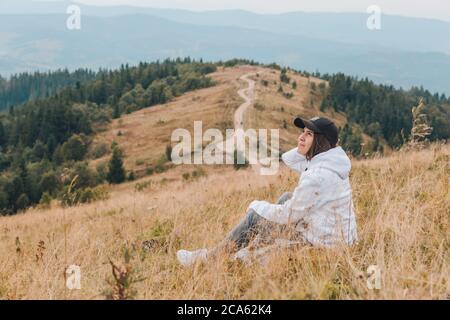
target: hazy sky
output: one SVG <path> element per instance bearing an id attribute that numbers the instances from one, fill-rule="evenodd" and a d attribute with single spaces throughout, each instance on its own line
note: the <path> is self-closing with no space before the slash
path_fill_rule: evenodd
<path id="1" fill-rule="evenodd" d="M 126 5 L 145 6 L 159 8 L 177 8 L 197 11 L 227 9 L 242 9 L 255 12 L 264 13 L 276 13 L 294 11 L 305 11 L 366 12 L 367 7 L 371 5 L 377 5 L 381 8 L 383 13 L 408 16 L 434 18 L 443 20 L 450 21 L 450 0 L 313 0 L 209 0 L 73 0 L 77 2 L 96 5 Z"/>

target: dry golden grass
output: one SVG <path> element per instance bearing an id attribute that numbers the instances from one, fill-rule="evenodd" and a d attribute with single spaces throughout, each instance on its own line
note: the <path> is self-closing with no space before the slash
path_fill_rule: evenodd
<path id="1" fill-rule="evenodd" d="M 214 73 L 210 75 L 217 82 L 215 86 L 187 93 L 166 104 L 154 106 L 123 116 L 119 119 L 114 120 L 105 132 L 98 134 L 94 140 L 93 147 L 100 143 L 110 144 L 115 140 L 123 150 L 125 157 L 125 167 L 129 170 L 144 171 L 147 166 L 155 164 L 161 156 L 164 156 L 166 145 L 170 144 L 171 134 L 176 128 L 183 128 L 193 132 L 194 121 L 203 121 L 203 132 L 209 128 L 218 128 L 222 130 L 233 127 L 233 115 L 236 108 L 242 103 L 242 99 L 236 94 L 241 84 L 239 78 L 243 74 L 262 69 L 250 66 L 240 66 L 232 68 L 220 68 Z M 94 166 L 99 162 L 106 162 L 111 155 L 107 155 L 90 163 Z"/>
<path id="2" fill-rule="evenodd" d="M 111 286 L 105 281 L 112 278 L 109 257 L 118 265 L 124 265 L 122 251 L 127 247 L 134 255 L 130 262 L 136 277 L 146 279 L 133 285 L 139 299 L 189 299 L 193 298 L 232 299 L 404 299 L 449 299 L 448 259 L 450 199 L 449 195 L 450 157 L 450 145 L 434 145 L 428 150 L 393 153 L 390 157 L 358 161 L 353 160 L 351 183 L 353 187 L 360 241 L 352 248 L 320 249 L 302 248 L 280 250 L 272 253 L 266 266 L 256 264 L 250 267 L 221 259 L 191 268 L 182 268 L 176 261 L 175 252 L 181 248 L 190 249 L 214 245 L 242 218 L 249 203 L 256 198 L 274 201 L 282 192 L 293 189 L 299 176 L 282 166 L 278 175 L 266 177 L 258 175 L 251 170 L 212 172 L 207 176 L 194 181 L 170 181 L 163 185 L 156 183 L 140 192 L 134 191 L 131 186 L 122 192 L 116 192 L 111 199 L 66 209 L 56 208 L 45 211 L 31 210 L 19 215 L 0 218 L 1 231 L 0 252 L 0 299 L 104 299 L 103 291 Z M 71 263 L 81 266 L 81 290 L 65 289 L 64 270 Z M 364 273 L 369 265 L 378 265 L 382 272 L 382 286 L 380 290 L 368 290 Z M 147 240 L 153 247 L 147 251 L 142 248 L 142 242 Z"/>
<path id="3" fill-rule="evenodd" d="M 209 128 L 219 128 L 225 137 L 225 129 L 233 127 L 233 116 L 235 111 L 243 101 L 237 93 L 238 89 L 247 87 L 247 83 L 238 78 L 245 74 L 256 74 L 252 78 L 255 82 L 255 100 L 254 105 L 263 105 L 264 111 L 251 107 L 244 113 L 244 128 L 251 128 L 280 129 L 280 150 L 286 150 L 294 145 L 298 135 L 298 129 L 292 125 L 293 118 L 298 115 L 309 118 L 317 115 L 330 117 L 341 127 L 348 121 L 344 114 L 332 111 L 320 112 L 319 108 L 322 96 L 318 85 L 324 81 L 313 77 L 307 78 L 292 72 L 288 72 L 290 79 L 298 84 L 295 91 L 290 84 L 282 84 L 284 92 L 293 92 L 294 96 L 289 100 L 277 91 L 280 81 L 280 71 L 254 66 L 245 65 L 229 68 L 220 67 L 211 77 L 218 83 L 213 87 L 189 92 L 164 105 L 158 105 L 129 114 L 113 121 L 104 132 L 97 134 L 92 144 L 91 149 L 102 143 L 110 144 L 115 140 L 123 150 L 125 158 L 124 162 L 126 169 L 135 171 L 138 177 L 145 176 L 146 168 L 155 166 L 164 155 L 166 146 L 170 144 L 171 134 L 176 128 L 183 128 L 189 130 L 192 134 L 194 121 L 203 121 L 203 132 Z M 167 179 L 180 179 L 182 174 L 190 172 L 191 167 L 180 166 L 173 172 L 163 177 Z M 93 169 L 100 162 L 106 163 L 110 157 L 110 153 L 98 159 L 91 160 L 90 164 Z M 208 172 L 215 169 L 223 170 L 222 166 L 209 166 L 204 169 Z M 264 87 L 261 83 L 262 79 L 268 81 L 269 85 Z M 311 89 L 311 83 L 316 83 L 316 90 Z M 126 190 L 128 186 L 117 188 L 121 191 Z M 283 120 L 287 125 L 283 129 Z"/>
<path id="4" fill-rule="evenodd" d="M 244 115 L 244 128 L 264 128 L 269 129 L 276 128 L 280 129 L 280 150 L 285 150 L 295 143 L 299 130 L 292 125 L 292 121 L 295 116 L 300 115 L 308 118 L 318 115 L 325 115 L 335 120 L 337 124 L 343 126 L 347 121 L 345 115 L 331 111 L 323 112 L 319 111 L 321 96 L 318 88 L 313 92 L 310 87 L 313 82 L 317 85 L 323 81 L 314 77 L 306 78 L 288 71 L 289 77 L 297 82 L 297 89 L 293 90 L 290 85 L 282 83 L 285 92 L 294 92 L 293 99 L 287 99 L 277 92 L 280 81 L 280 71 L 254 66 L 240 66 L 231 68 L 220 68 L 210 76 L 219 84 L 215 86 L 187 93 L 166 104 L 143 109 L 115 120 L 108 126 L 107 130 L 98 134 L 93 141 L 92 148 L 101 143 L 106 143 L 110 145 L 115 140 L 124 151 L 126 168 L 137 172 L 139 176 L 143 175 L 147 167 L 155 165 L 165 152 L 165 147 L 169 144 L 172 131 L 178 128 L 185 128 L 192 133 L 194 121 L 203 121 L 203 131 L 209 128 L 220 128 L 225 136 L 225 129 L 233 127 L 233 118 L 234 112 L 243 101 L 237 94 L 238 89 L 246 87 L 247 83 L 239 79 L 242 75 L 250 73 L 259 75 L 251 77 L 255 80 L 255 104 L 264 105 L 264 112 L 251 107 Z M 98 159 L 89 162 L 93 168 L 97 163 L 108 161 L 110 155 L 108 154 Z M 262 79 L 269 81 L 267 88 L 261 84 Z M 283 120 L 287 122 L 287 127 L 283 130 Z"/>
<path id="5" fill-rule="evenodd" d="M 449 167 L 450 146 L 433 145 L 428 151 L 395 153 L 387 158 L 353 161 L 352 182 L 359 229 L 360 241 L 355 247 L 330 250 L 301 248 L 280 250 L 269 255 L 268 266 L 254 265 L 249 267 L 220 258 L 207 264 L 185 269 L 178 265 L 174 254 L 181 248 L 190 249 L 213 246 L 242 218 L 249 203 L 256 198 L 275 201 L 280 194 L 295 187 L 298 177 L 283 166 L 276 176 L 259 176 L 252 169 L 235 171 L 229 166 L 203 166 L 206 176 L 184 181 L 181 174 L 198 170 L 199 166 L 177 166 L 166 172 L 109 188 L 111 199 L 65 209 L 58 207 L 43 211 L 32 209 L 12 217 L 0 217 L 1 238 L 0 245 L 0 299 L 104 299 L 112 278 L 110 259 L 118 266 L 126 266 L 122 252 L 127 249 L 133 254 L 129 264 L 135 277 L 145 279 L 132 285 L 140 299 L 188 299 L 192 298 L 235 299 L 281 298 L 294 299 L 312 298 L 363 299 L 434 298 L 445 299 L 449 297 L 448 277 Z M 287 99 L 276 92 L 279 82 L 279 72 L 257 67 L 244 66 L 217 70 L 212 76 L 219 82 L 218 86 L 188 93 L 167 104 L 142 110 L 114 121 L 109 129 L 96 137 L 95 143 L 117 141 L 124 150 L 126 169 L 142 170 L 163 155 L 173 129 L 180 127 L 192 130 L 194 120 L 202 120 L 204 129 L 214 127 L 224 129 L 232 126 L 233 113 L 241 102 L 236 92 L 243 84 L 238 77 L 249 72 L 256 72 L 256 101 L 264 106 L 263 112 L 251 107 L 245 116 L 245 128 L 280 128 L 281 148 L 286 150 L 295 144 L 298 132 L 289 122 L 298 114 L 308 117 L 319 114 L 331 117 L 341 126 L 346 122 L 345 115 L 318 112 L 320 97 L 313 97 L 307 79 L 294 74 L 288 74 L 298 83 L 293 98 Z M 71 263 L 81 266 L 81 290 L 67 290 L 63 273 Z M 369 265 L 378 265 L 382 271 L 382 288 L 376 292 L 367 288 L 365 271 Z M 269 79 L 269 87 L 261 86 L 261 79 Z M 137 182 L 143 187 L 142 192 L 135 189 Z M 294 91 L 284 84 L 285 92 Z M 283 130 L 283 119 L 288 123 L 287 128 Z M 90 163 L 107 160 L 108 156 Z"/>
<path id="6" fill-rule="evenodd" d="M 324 112 L 320 111 L 320 105 L 324 94 L 318 86 L 322 83 L 328 85 L 326 81 L 313 77 L 308 78 L 290 71 L 286 72 L 290 79 L 290 84 L 280 82 L 280 71 L 269 69 L 259 69 L 256 76 L 251 77 L 255 82 L 256 95 L 254 107 L 249 109 L 245 118 L 245 128 L 263 128 L 267 129 L 280 128 L 280 149 L 286 151 L 291 147 L 293 141 L 296 141 L 298 134 L 298 129 L 292 123 L 293 118 L 299 116 L 309 119 L 315 116 L 323 116 L 334 120 L 337 126 L 343 127 L 347 122 L 346 114 L 329 109 Z M 277 91 L 281 83 L 284 93 L 293 93 L 292 98 L 287 98 Z M 373 139 L 363 133 L 363 142 L 366 144 Z M 265 87 L 261 82 L 265 80 L 269 84 Z M 296 81 L 296 87 L 294 90 L 291 83 Z M 390 148 L 383 144 L 386 150 Z M 316 86 L 312 90 L 312 84 Z"/>

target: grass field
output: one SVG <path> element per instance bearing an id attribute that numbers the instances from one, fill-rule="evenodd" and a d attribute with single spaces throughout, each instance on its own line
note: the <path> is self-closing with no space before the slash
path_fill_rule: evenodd
<path id="1" fill-rule="evenodd" d="M 424 150 L 393 152 L 388 156 L 360 160 L 352 159 L 351 180 L 360 241 L 354 247 L 329 249 L 305 248 L 283 249 L 270 253 L 267 265 L 254 264 L 249 266 L 221 257 L 208 263 L 182 269 L 175 256 L 177 250 L 214 246 L 243 217 L 250 202 L 255 199 L 274 201 L 285 191 L 293 191 L 299 176 L 282 165 L 277 175 L 262 177 L 249 168 L 236 171 L 232 166 L 177 166 L 165 172 L 115 186 L 109 186 L 110 199 L 63 209 L 54 202 L 49 210 L 30 209 L 14 216 L 0 217 L 0 299 L 104 299 L 110 296 L 143 299 L 445 299 L 450 297 L 448 256 L 450 204 L 449 186 L 450 170 L 450 146 L 435 144 Z M 116 140 L 124 150 L 126 169 L 143 170 L 163 155 L 172 130 L 177 127 L 192 128 L 193 120 L 204 120 L 204 128 L 232 125 L 233 113 L 241 102 L 236 93 L 241 84 L 238 79 L 243 73 L 256 72 L 256 106 L 246 114 L 245 127 L 280 128 L 282 151 L 295 145 L 297 131 L 289 124 L 285 130 L 281 124 L 299 113 L 308 116 L 318 114 L 319 97 L 311 99 L 308 80 L 292 73 L 297 83 L 293 98 L 288 99 L 276 93 L 278 74 L 266 69 L 246 66 L 218 70 L 213 76 L 218 82 L 217 86 L 188 93 L 167 104 L 142 110 L 114 121 L 108 129 L 95 138 L 95 142 Z M 73 263 L 81 268 L 81 290 L 69 290 L 66 286 L 66 268 Z M 373 291 L 367 287 L 367 268 L 375 264 L 381 272 L 381 288 Z M 345 115 L 327 114 L 341 124 L 346 123 Z M 116 267 L 118 279 L 114 279 L 112 266 Z M 261 78 L 270 82 L 268 86 L 261 85 Z M 181 176 L 187 172 L 191 175 L 186 179 Z M 108 160 L 108 156 L 91 163 Z"/>

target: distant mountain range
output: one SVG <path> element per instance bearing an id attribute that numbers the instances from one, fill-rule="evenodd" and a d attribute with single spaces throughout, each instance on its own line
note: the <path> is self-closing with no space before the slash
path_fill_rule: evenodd
<path id="1" fill-rule="evenodd" d="M 367 13 L 311 13 L 297 12 L 269 15 L 236 10 L 196 12 L 181 10 L 126 7 L 97 7 L 80 5 L 82 14 L 82 30 L 74 31 L 66 30 L 66 9 L 69 2 L 43 2 L 2 0 L 0 4 L 0 74 L 4 77 L 21 71 L 44 70 L 66 67 L 72 69 L 80 67 L 116 67 L 123 63 L 134 63 L 170 57 L 187 56 L 209 60 L 224 60 L 237 57 L 251 59 L 261 62 L 274 62 L 297 69 L 332 73 L 339 72 L 369 78 L 377 82 L 408 88 L 421 85 L 430 90 L 450 94 L 450 23 L 437 20 L 382 15 L 381 30 L 373 31 L 366 28 Z"/>

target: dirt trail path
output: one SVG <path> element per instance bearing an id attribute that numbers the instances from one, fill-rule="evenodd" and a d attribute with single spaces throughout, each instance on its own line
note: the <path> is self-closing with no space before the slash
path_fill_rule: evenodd
<path id="1" fill-rule="evenodd" d="M 240 129 L 245 130 L 243 125 L 244 119 L 244 114 L 247 109 L 253 104 L 255 97 L 255 81 L 249 78 L 254 74 L 250 73 L 244 75 L 239 78 L 248 83 L 248 87 L 238 90 L 238 95 L 244 99 L 244 103 L 241 104 L 235 112 L 234 117 L 234 126 L 235 130 Z"/>
<path id="2" fill-rule="evenodd" d="M 253 105 L 255 98 L 255 81 L 249 78 L 256 73 L 248 73 L 241 76 L 240 79 L 248 83 L 248 87 L 238 90 L 238 95 L 244 99 L 244 101 L 236 110 L 234 114 L 234 134 L 226 140 L 217 143 L 216 145 L 217 151 L 224 152 L 227 163 L 233 163 L 234 154 L 223 150 L 227 144 L 235 144 L 237 149 L 241 154 L 245 154 L 246 158 L 256 172 L 261 173 L 264 167 L 261 164 L 269 163 L 270 158 L 260 159 L 258 162 L 258 155 L 254 155 L 249 152 L 243 152 L 245 151 L 244 147 L 236 143 L 238 140 L 238 131 L 245 131 L 244 122 L 244 116 L 249 107 Z M 260 142 L 260 143 L 260 147 L 266 146 Z M 256 146 L 252 146 L 256 149 Z"/>

